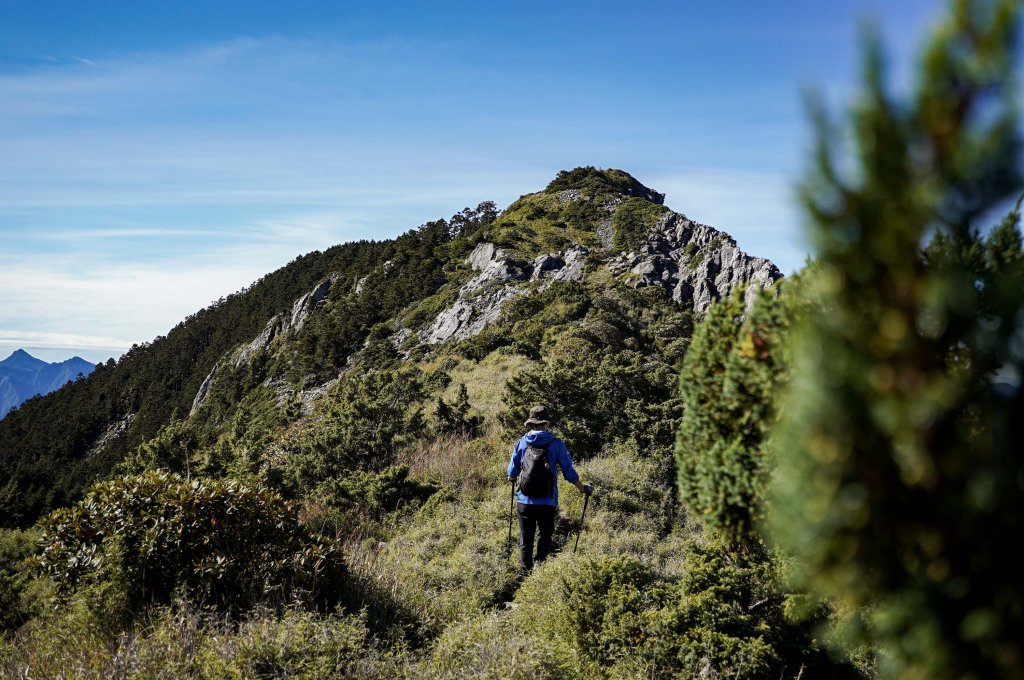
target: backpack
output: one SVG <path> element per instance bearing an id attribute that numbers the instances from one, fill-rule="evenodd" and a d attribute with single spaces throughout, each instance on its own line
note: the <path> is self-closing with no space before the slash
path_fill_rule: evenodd
<path id="1" fill-rule="evenodd" d="M 524 453 L 520 481 L 520 491 L 525 495 L 532 498 L 545 498 L 553 494 L 555 481 L 554 471 L 548 457 L 550 442 L 545 446 L 529 445 Z"/>

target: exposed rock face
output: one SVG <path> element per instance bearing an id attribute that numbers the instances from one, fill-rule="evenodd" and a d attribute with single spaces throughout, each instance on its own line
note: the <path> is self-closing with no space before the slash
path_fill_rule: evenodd
<path id="1" fill-rule="evenodd" d="M 582 246 L 575 246 L 562 253 L 540 255 L 534 261 L 529 280 L 545 280 L 545 286 L 555 281 L 562 281 L 581 280 L 584 275 L 583 269 L 586 257 L 590 253 L 589 249 Z"/>
<path id="2" fill-rule="evenodd" d="M 562 252 L 541 254 L 528 264 L 517 260 L 494 243 L 480 242 L 465 261 L 476 273 L 459 290 L 455 301 L 436 316 L 432 324 L 418 333 L 419 343 L 436 344 L 472 337 L 498 319 L 508 300 L 554 283 L 583 280 L 586 267 L 602 266 L 634 287 L 659 286 L 668 291 L 677 302 L 699 314 L 738 286 L 747 286 L 746 301 L 751 306 L 759 289 L 770 287 L 782 275 L 771 261 L 746 255 L 730 236 L 711 227 L 691 221 L 682 214 L 666 211 L 652 228 L 646 242 L 633 252 L 616 254 L 611 250 L 614 241 L 613 214 L 622 201 L 634 196 L 663 206 L 664 195 L 638 184 L 614 197 L 603 196 L 591 218 L 597 220 L 596 230 L 601 246 L 593 251 L 582 245 L 575 245 Z M 221 361 L 238 369 L 269 348 L 278 336 L 301 330 L 317 307 L 324 303 L 339 277 L 335 274 L 295 301 L 290 311 L 273 317 L 257 337 Z M 203 405 L 219 371 L 215 368 L 203 383 L 193 402 L 192 413 Z M 556 192 L 555 198 L 559 205 L 589 199 L 585 191 L 573 188 Z M 299 394 L 304 412 L 333 383 L 322 387 Z M 413 333 L 406 327 L 395 327 L 391 341 L 400 348 Z M 345 287 L 357 295 L 362 292 L 369 277 L 345 279 Z M 387 261 L 372 276 L 385 275 L 393 263 Z"/>
<path id="3" fill-rule="evenodd" d="M 630 272 L 634 287 L 657 285 L 669 290 L 676 301 L 702 313 L 715 301 L 728 294 L 738 286 L 748 285 L 745 296 L 748 306 L 752 304 L 758 289 L 768 287 L 781 278 L 781 273 L 775 265 L 766 259 L 752 257 L 744 253 L 730 236 L 709 226 L 693 222 L 679 213 L 670 213 L 661 219 L 641 251 L 624 254 L 609 262 L 609 268 L 615 273 Z"/>
<path id="4" fill-rule="evenodd" d="M 200 406 L 204 403 L 215 380 L 220 365 L 218 362 L 204 380 L 199 389 L 193 401 L 190 411 L 190 415 L 196 412 Z"/>
<path id="5" fill-rule="evenodd" d="M 106 429 L 93 444 L 85 456 L 90 457 L 100 452 L 115 439 L 126 433 L 136 415 L 137 414 L 129 413 L 122 418 L 111 422 Z"/>
<path id="6" fill-rule="evenodd" d="M 320 283 L 311 291 L 300 298 L 294 303 L 289 324 L 292 330 L 297 332 L 303 327 L 311 311 L 326 301 L 329 292 L 332 286 L 338 279 L 337 275 L 332 275 Z"/>
<path id="7" fill-rule="evenodd" d="M 262 332 L 239 352 L 234 364 L 236 369 L 249 362 L 255 355 L 265 350 L 276 336 L 286 327 L 286 323 L 281 315 L 275 315 L 267 324 Z"/>
<path id="8" fill-rule="evenodd" d="M 771 261 L 746 255 L 730 236 L 706 225 L 696 223 L 677 213 L 667 213 L 656 225 L 643 248 L 638 251 L 613 257 L 606 263 L 613 274 L 627 274 L 629 283 L 636 287 L 658 285 L 669 291 L 677 302 L 702 314 L 715 301 L 728 294 L 738 286 L 748 286 L 745 296 L 748 306 L 753 304 L 758 289 L 769 287 L 782 276 Z M 479 273 L 461 288 L 456 302 L 437 316 L 433 325 L 421 334 L 422 341 L 431 345 L 476 336 L 487 324 L 497 320 L 507 300 L 525 293 L 523 281 L 541 281 L 542 288 L 556 281 L 581 280 L 584 276 L 584 264 L 590 251 L 582 246 L 575 246 L 564 252 L 540 255 L 525 270 L 510 263 L 505 252 L 491 243 L 479 243 L 466 261 Z M 570 190 L 562 192 L 565 200 L 573 200 Z"/>
<path id="9" fill-rule="evenodd" d="M 433 325 L 421 334 L 422 343 L 434 344 L 471 337 L 479 333 L 488 324 L 498 319 L 505 302 L 527 292 L 519 282 L 543 280 L 542 287 L 556 281 L 580 280 L 583 276 L 583 264 L 589 249 L 579 246 L 571 248 L 563 253 L 540 255 L 529 267 L 521 268 L 510 262 L 505 252 L 491 243 L 479 243 L 467 259 L 467 263 L 480 272 L 461 288 L 456 302 L 437 316 Z"/>
<path id="10" fill-rule="evenodd" d="M 485 325 L 497 319 L 503 305 L 510 299 L 524 292 L 511 282 L 527 279 L 526 273 L 508 264 L 506 253 L 491 243 L 479 243 L 467 259 L 467 263 L 480 272 L 460 288 L 457 302 L 437 316 L 432 327 L 423 334 L 423 341 L 429 344 L 437 344 L 453 339 L 462 339 L 479 333 Z"/>
<path id="11" fill-rule="evenodd" d="M 236 369 L 251 361 L 256 355 L 265 351 L 276 337 L 285 331 L 298 332 L 304 325 L 312 312 L 325 302 L 332 286 L 338 281 L 338 275 L 331 275 L 312 290 L 296 300 L 290 312 L 276 315 L 270 319 L 260 334 L 240 350 L 235 357 L 234 365 Z M 203 382 L 195 397 L 190 411 L 190 415 L 196 412 L 204 403 L 215 380 L 220 364 L 217 364 Z"/>

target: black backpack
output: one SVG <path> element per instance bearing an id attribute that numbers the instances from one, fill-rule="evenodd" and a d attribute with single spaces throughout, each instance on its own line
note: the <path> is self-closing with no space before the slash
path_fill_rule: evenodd
<path id="1" fill-rule="evenodd" d="M 525 495 L 532 498 L 545 498 L 553 494 L 555 480 L 554 471 L 548 457 L 550 442 L 545 446 L 529 445 L 523 455 L 522 471 L 520 477 L 520 491 Z"/>

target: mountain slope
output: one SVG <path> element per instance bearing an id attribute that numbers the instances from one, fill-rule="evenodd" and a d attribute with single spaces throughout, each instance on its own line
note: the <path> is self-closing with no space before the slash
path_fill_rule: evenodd
<path id="1" fill-rule="evenodd" d="M 95 365 L 77 356 L 62 362 L 47 363 L 32 356 L 20 348 L 0 362 L 0 418 L 33 396 L 49 393 L 82 376 L 87 375 L 94 369 Z"/>
<path id="2" fill-rule="evenodd" d="M 99 366 L 94 374 L 56 394 L 32 400 L 0 423 L 0 476 L 12 480 L 0 494 L 0 524 L 22 524 L 78 496 L 89 481 L 107 475 L 120 461 L 171 423 L 182 422 L 190 451 L 228 447 L 237 461 L 240 450 L 257 467 L 284 433 L 304 427 L 300 423 L 352 368 L 394 354 L 407 360 L 454 352 L 481 358 L 503 347 L 537 359 L 553 332 L 523 322 L 530 308 L 541 317 L 575 297 L 580 302 L 556 323 L 577 333 L 603 334 L 604 341 L 644 355 L 686 338 L 677 337 L 712 301 L 749 282 L 757 289 L 769 285 L 781 275 L 769 261 L 744 255 L 729 236 L 662 206 L 663 197 L 622 171 L 582 168 L 559 174 L 544 191 L 523 196 L 499 214 L 490 203 L 423 226 L 391 241 L 351 243 L 304 256 L 253 285 L 184 320 L 165 337 L 130 351 L 118 362 Z"/>
<path id="3" fill-rule="evenodd" d="M 30 399 L 0 422 L 0 479 L 10 480 L 0 491 L 0 526 L 30 523 L 42 512 L 78 496 L 90 481 L 109 473 L 113 465 L 153 435 L 177 413 L 187 413 L 197 390 L 217 359 L 229 348 L 256 333 L 273 314 L 286 307 L 331 270 L 364 271 L 372 268 L 389 245 L 362 241 L 304 255 L 240 292 L 221 299 L 181 322 L 166 335 L 133 348 L 118 360 L 99 364 L 90 376 L 54 393 Z"/>

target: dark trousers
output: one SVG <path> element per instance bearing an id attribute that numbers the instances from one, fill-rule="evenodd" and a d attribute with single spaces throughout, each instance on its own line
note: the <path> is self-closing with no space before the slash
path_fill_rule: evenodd
<path id="1" fill-rule="evenodd" d="M 535 534 L 539 528 L 539 537 L 537 541 L 536 561 L 541 562 L 547 557 L 550 551 L 557 507 L 549 505 L 535 505 L 518 503 L 518 514 L 520 530 L 520 561 L 521 571 L 525 573 L 532 569 L 534 561 L 533 552 Z"/>

